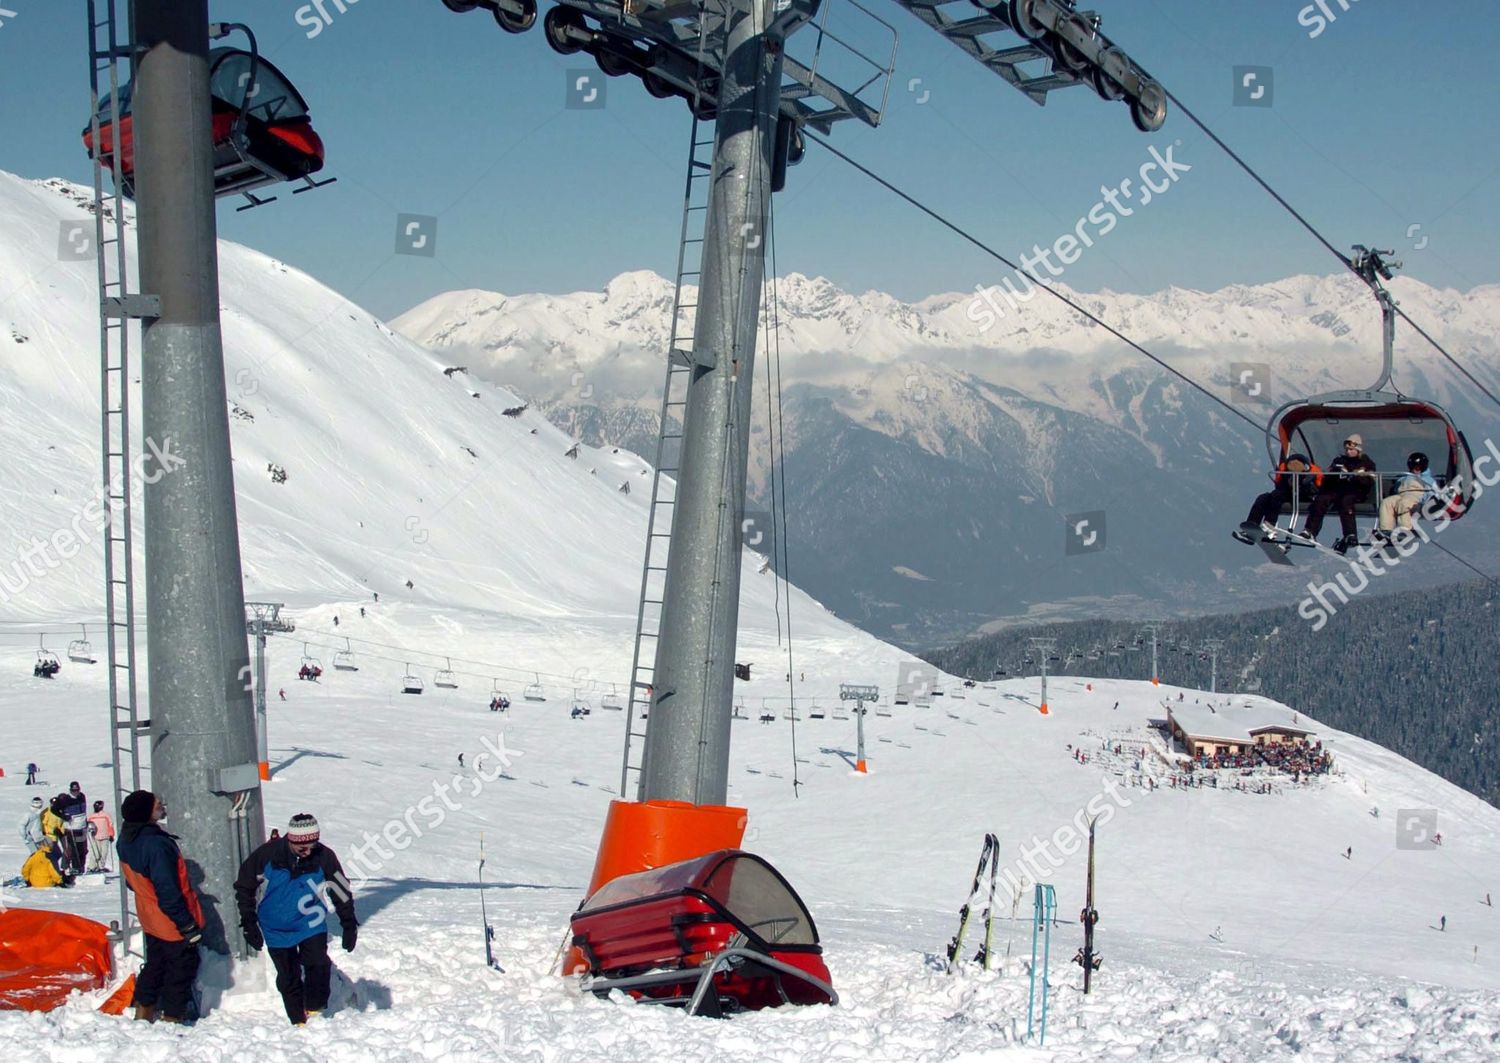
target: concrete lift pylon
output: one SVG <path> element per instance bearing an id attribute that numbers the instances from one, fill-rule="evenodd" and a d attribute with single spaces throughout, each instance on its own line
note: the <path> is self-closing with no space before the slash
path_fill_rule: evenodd
<path id="1" fill-rule="evenodd" d="M 710 176 L 691 350 L 668 350 L 659 457 L 666 445 L 673 407 L 683 410 L 675 490 L 662 497 L 654 482 L 626 724 L 620 800 L 611 804 L 588 892 L 612 878 L 740 843 L 745 811 L 726 806 L 750 403 L 771 194 L 805 125 L 827 132 L 834 121 L 855 117 L 877 126 L 887 98 L 895 48 L 885 69 L 856 48 L 849 49 L 879 72 L 851 91 L 838 87 L 819 68 L 826 38 L 850 47 L 827 31 L 829 4 L 814 0 L 562 0 L 542 20 L 548 44 L 563 54 L 588 53 L 607 76 L 637 75 L 652 96 L 682 96 L 695 116 L 688 185 L 690 202 L 694 167 L 704 165 Z M 1125 53 L 1101 35 L 1096 14 L 1075 11 L 1070 0 L 999 0 L 987 6 L 962 0 L 894 0 L 1037 103 L 1053 90 L 1084 83 L 1105 100 L 1126 100 L 1138 129 L 1155 131 L 1166 118 L 1165 93 Z M 442 0 L 453 11 L 488 9 L 506 32 L 521 33 L 535 21 L 535 0 Z M 817 46 L 809 63 L 786 54 L 790 35 L 815 24 Z M 698 121 L 716 121 L 711 163 L 696 160 Z M 1021 44 L 997 49 L 992 35 L 1012 32 L 1023 37 Z M 690 375 L 683 400 L 675 403 L 672 388 L 684 368 Z M 683 269 L 680 264 L 672 334 L 683 302 Z M 656 531 L 657 511 L 669 508 L 670 534 Z M 631 771 L 639 772 L 638 801 L 627 801 Z M 665 564 L 653 565 L 658 538 L 667 540 Z M 861 95 L 877 82 L 881 89 L 878 108 Z M 632 763 L 632 741 L 645 742 L 639 766 Z M 890 28 L 854 0 L 848 4 Z M 650 715 L 645 732 L 633 728 Z"/>
<path id="2" fill-rule="evenodd" d="M 249 668 L 220 323 L 208 57 L 210 36 L 207 0 L 132 0 L 129 11 L 137 234 L 140 283 L 142 436 L 161 466 L 143 474 L 151 789 L 163 800 L 205 910 L 204 944 L 216 952 L 246 954 L 232 904 L 232 885 L 239 864 L 264 835 L 254 716 L 245 677 Z"/>

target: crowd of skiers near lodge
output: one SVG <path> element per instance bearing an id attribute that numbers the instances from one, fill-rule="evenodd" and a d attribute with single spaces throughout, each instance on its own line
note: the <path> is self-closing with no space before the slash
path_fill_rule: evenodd
<path id="1" fill-rule="evenodd" d="M 176 838 L 162 826 L 168 811 L 159 795 L 137 789 L 121 803 L 117 850 L 110 852 L 117 833 L 102 801 L 95 801 L 91 815 L 79 783 L 75 782 L 50 803 L 35 797 L 21 833 L 32 849 L 22 873 L 30 886 L 68 886 L 79 874 L 108 873 L 114 856 L 133 895 L 144 942 L 145 962 L 136 976 L 132 1005 L 137 1020 L 188 1023 L 197 1017 L 192 993 L 206 924 L 203 909 Z M 319 823 L 311 813 L 293 815 L 284 834 L 277 830 L 242 862 L 234 886 L 237 914 L 246 945 L 256 953 L 265 948 L 276 971 L 276 982 L 289 1022 L 299 1026 L 328 1008 L 333 968 L 328 954 L 329 910 L 337 917 L 342 950 L 353 951 L 358 938 L 352 888 L 335 853 L 321 843 Z"/>

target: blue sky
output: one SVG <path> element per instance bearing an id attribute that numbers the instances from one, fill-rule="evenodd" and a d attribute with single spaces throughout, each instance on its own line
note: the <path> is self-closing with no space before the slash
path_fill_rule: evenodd
<path id="1" fill-rule="evenodd" d="M 443 290 L 469 286 L 511 292 L 593 289 L 627 268 L 669 273 L 675 259 L 688 121 L 684 104 L 652 99 L 631 77 L 611 80 L 600 111 L 564 108 L 568 70 L 592 66 L 586 56 L 558 57 L 537 31 L 504 35 L 483 12 L 453 15 L 437 0 L 350 0 L 310 39 L 305 0 L 218 0 L 213 17 L 253 23 L 265 53 L 307 96 L 338 184 L 241 215 L 222 204 L 219 232 L 305 269 L 376 313 L 389 316 Z M 1500 99 L 1500 8 L 1490 0 L 1418 5 L 1386 0 L 1324 0 L 1337 17 L 1314 39 L 1298 17 L 1310 0 L 1098 0 L 1106 31 L 1200 114 L 1341 247 L 1360 242 L 1396 247 L 1411 276 L 1460 289 L 1500 281 L 1492 237 L 1500 228 L 1500 145 L 1490 110 Z M 1136 132 L 1123 104 L 1106 104 L 1085 89 L 1068 89 L 1040 109 L 889 2 L 866 0 L 901 36 L 886 122 L 876 131 L 846 123 L 833 136 L 838 146 L 1009 254 L 1069 233 L 1108 187 L 1135 176 L 1153 145 L 1192 167 L 1173 188 L 1099 239 L 1062 278 L 1076 288 L 1150 291 L 1173 285 L 1202 288 L 1334 270 L 1333 260 L 1179 114 L 1152 137 Z M 1004 269 L 814 146 L 776 203 L 780 270 L 824 275 L 850 290 L 881 289 L 906 299 L 998 282 Z M 83 0 L 0 0 L 0 87 L 0 167 L 31 177 L 89 178 L 80 140 L 88 99 Z M 394 254 L 395 217 L 401 212 L 438 216 L 437 254 L 431 258 Z M 1273 106 L 1232 107 L 1233 67 L 1273 67 Z M 830 17 L 846 25 L 854 9 L 833 0 Z"/>

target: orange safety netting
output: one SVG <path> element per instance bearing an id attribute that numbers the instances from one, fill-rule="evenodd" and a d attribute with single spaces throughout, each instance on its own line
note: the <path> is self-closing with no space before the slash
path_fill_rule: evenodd
<path id="1" fill-rule="evenodd" d="M 0 910 L 0 1009 L 47 1011 L 59 1006 L 73 990 L 90 991 L 103 988 L 110 979 L 112 956 L 105 925 L 68 913 L 23 909 Z"/>

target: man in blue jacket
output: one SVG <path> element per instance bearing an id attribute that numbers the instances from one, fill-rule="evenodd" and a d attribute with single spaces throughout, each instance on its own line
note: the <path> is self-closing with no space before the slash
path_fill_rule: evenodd
<path id="1" fill-rule="evenodd" d="M 342 930 L 342 948 L 347 952 L 356 948 L 357 926 L 351 887 L 334 852 L 320 843 L 319 824 L 311 813 L 294 815 L 284 836 L 264 843 L 243 862 L 234 885 L 245 942 L 253 949 L 268 948 L 277 973 L 276 985 L 291 1023 L 298 1026 L 327 1007 L 330 993 L 331 965 L 328 955 L 328 908 L 337 913 Z"/>

